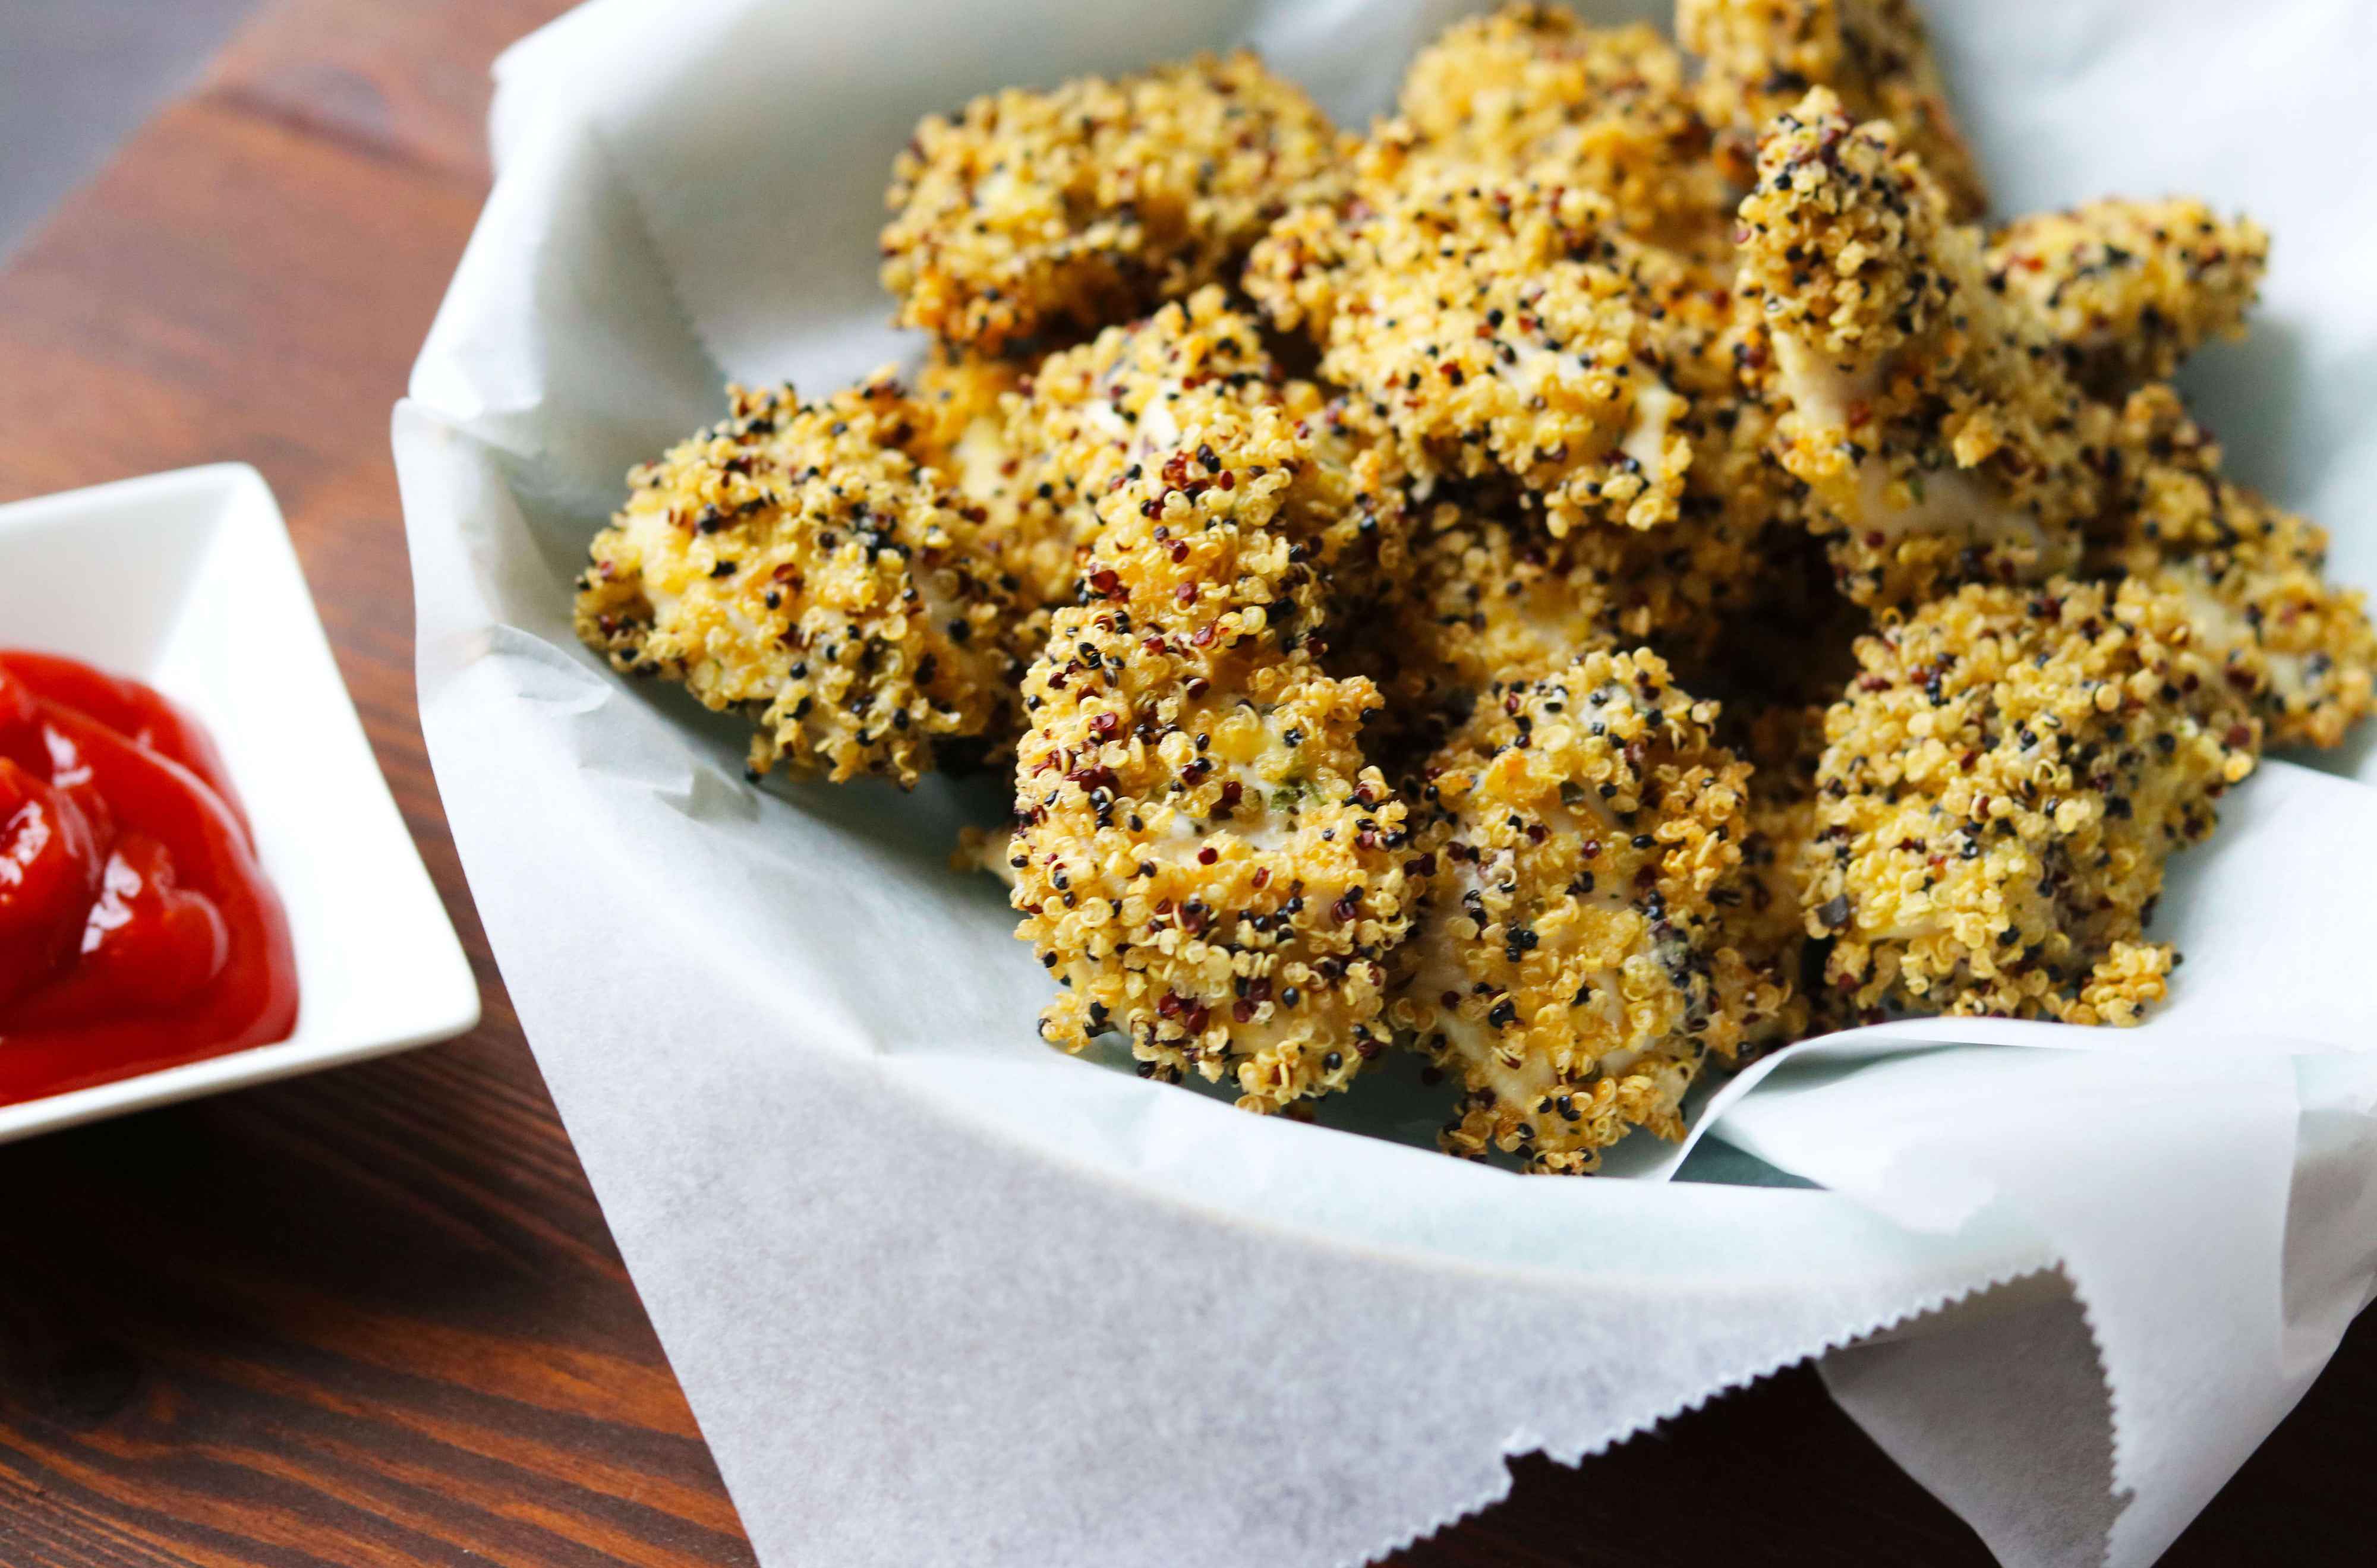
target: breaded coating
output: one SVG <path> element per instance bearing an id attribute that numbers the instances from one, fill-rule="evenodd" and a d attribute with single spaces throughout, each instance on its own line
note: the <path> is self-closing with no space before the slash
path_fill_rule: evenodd
<path id="1" fill-rule="evenodd" d="M 1607 575 L 1618 557 L 1618 530 L 1589 529 L 1553 539 L 1534 522 L 1509 519 L 1442 500 L 1425 510 L 1408 573 L 1370 618 L 1352 628 L 1344 661 L 1373 679 L 1385 696 L 1384 709 L 1370 724 L 1374 750 L 1399 776 L 1443 744 L 1488 689 L 1502 682 L 1523 683 L 1558 671 L 1586 651 L 1617 646 L 1619 615 Z"/>
<path id="2" fill-rule="evenodd" d="M 681 681 L 708 707 L 742 710 L 757 727 L 747 766 L 756 778 L 782 760 L 794 774 L 882 775 L 906 787 L 957 750 L 979 754 L 1012 738 L 1018 666 L 1003 636 L 1019 612 L 960 501 L 910 451 L 927 421 L 889 374 L 820 403 L 803 403 L 790 386 L 768 392 L 730 387 L 731 417 L 630 472 L 628 502 L 591 545 L 591 566 L 579 578 L 576 630 L 621 671 Z"/>
<path id="3" fill-rule="evenodd" d="M 1809 958 L 1803 880 L 1817 824 L 1816 774 L 1823 745 L 1825 707 L 1778 703 L 1756 706 L 1728 701 L 1719 734 L 1740 733 L 1735 753 L 1751 765 L 1740 875 L 1718 889 L 1714 920 L 1717 937 L 1738 959 L 1731 973 L 1745 975 L 1781 997 L 1781 1004 L 1749 1010 L 1726 997 L 1726 1009 L 1738 1018 L 1747 1010 L 1758 1015 L 1743 1024 L 1742 1045 L 1753 1048 L 1788 1042 L 1845 1023 L 1829 1016 L 1829 999 L 1820 982 L 1810 992 Z"/>
<path id="4" fill-rule="evenodd" d="M 1004 631 L 1003 641 L 1026 663 L 1045 641 L 1048 616 L 1056 605 L 1069 600 L 1079 575 L 1071 534 L 1046 527 L 1026 508 L 1018 493 L 1022 461 L 1009 438 L 1009 408 L 1030 383 L 1030 368 L 1018 362 L 947 350 L 937 344 L 918 375 L 912 401 L 919 416 L 918 430 L 906 449 L 953 491 L 958 507 L 977 529 L 977 551 L 997 571 L 1000 586 L 1015 599 L 1021 619 Z"/>
<path id="5" fill-rule="evenodd" d="M 1309 540 L 1330 517 L 1308 444 L 1279 409 L 1214 406 L 1180 431 L 1181 448 L 1104 497 L 1081 604 L 1058 612 L 1047 648 L 1024 683 L 1032 729 L 1019 746 L 1012 866 L 1022 937 L 1066 988 L 1043 1017 L 1042 1034 L 1069 1051 L 1105 1029 L 1126 1032 L 1145 1074 L 1177 1080 L 1188 1070 L 1236 1080 L 1244 1107 L 1271 1111 L 1344 1086 L 1384 1043 L 1385 959 L 1408 929 L 1404 808 L 1360 750 L 1358 729 L 1380 699 L 1368 682 L 1326 675 L 1311 646 L 1329 597 Z"/>
<path id="6" fill-rule="evenodd" d="M 1511 475 L 1543 509 L 1554 532 L 1597 522 L 1646 529 L 1675 519 L 1691 446 L 1676 424 L 1686 400 L 1667 384 L 1652 275 L 1678 265 L 1619 232 L 1608 200 L 1592 192 L 1524 181 L 1482 184 L 1468 172 L 1415 165 L 1403 184 L 1330 212 L 1325 231 L 1298 218 L 1258 248 L 1246 276 L 1248 288 L 1283 329 L 1303 326 L 1323 348 L 1320 374 L 1366 402 L 1398 446 L 1416 482 Z"/>
<path id="7" fill-rule="evenodd" d="M 2189 417 L 2174 391 L 2158 384 L 2134 393 L 2123 409 L 2121 450 L 2128 461 L 2109 525 L 2092 551 L 2092 564 L 2101 570 L 2137 574 L 2184 597 L 2204 650 L 2224 659 L 2229 684 L 2252 698 L 2272 745 L 2337 746 L 2352 725 L 2377 709 L 2377 636 L 2360 590 L 2339 588 L 2323 576 L 2328 540 L 2325 531 L 2223 475 L 2218 445 Z"/>
<path id="8" fill-rule="evenodd" d="M 1389 121 L 1375 125 L 1369 137 L 1355 145 L 1342 183 L 1288 208 L 1250 250 L 1239 283 L 1272 325 L 1284 333 L 1299 333 L 1317 349 L 1326 347 L 1341 297 L 1362 280 L 1354 264 L 1369 259 L 1369 248 L 1358 232 L 1375 219 L 1377 207 L 1392 202 L 1411 170 L 1427 163 L 1415 133 L 1404 122 Z"/>
<path id="9" fill-rule="evenodd" d="M 1291 418 L 1312 445 L 1313 483 L 1327 486 L 1335 513 L 1311 542 L 1334 573 L 1340 600 L 1358 595 L 1379 573 L 1394 571 L 1400 560 L 1404 478 L 1377 432 L 1345 425 L 1342 404 L 1328 404 L 1318 386 L 1285 377 L 1262 345 L 1260 326 L 1212 286 L 1128 327 L 1107 328 L 1091 342 L 1051 355 L 1001 400 L 1000 426 L 971 469 L 965 492 L 984 505 L 987 532 L 1018 572 L 1027 600 L 1053 607 L 1075 600 L 1084 554 L 1098 529 L 1098 502 L 1135 467 L 1159 466 L 1172 456 L 1184 431 L 1221 408 L 1274 408 Z"/>
<path id="10" fill-rule="evenodd" d="M 973 100 L 954 120 L 927 116 L 896 161 L 888 202 L 897 215 L 882 232 L 883 282 L 899 302 L 896 322 L 989 354 L 1040 338 L 1083 334 L 1129 318 L 1227 275 L 1302 184 L 1328 172 L 1340 151 L 1337 133 L 1298 88 L 1269 73 L 1251 53 L 1202 57 L 1112 81 L 1083 77 L 1046 92 L 1014 89 Z"/>
<path id="11" fill-rule="evenodd" d="M 2080 529 L 2104 502 L 2099 476 L 2113 415 L 2073 386 L 2040 324 L 1988 287 L 1977 231 L 1953 225 L 1936 187 L 1886 124 L 1852 126 L 1831 92 L 1820 89 L 1774 124 L 1760 149 L 1758 184 L 1741 206 L 1741 287 L 1754 297 L 1773 341 L 1768 389 L 1784 408 L 1777 426 L 1782 460 L 1818 503 L 1811 525 L 1838 536 L 1832 548 L 1841 588 L 1860 604 L 1915 605 L 1962 581 L 2036 579 L 2076 564 Z"/>
<path id="12" fill-rule="evenodd" d="M 987 496 L 995 529 L 1024 563 L 1026 591 L 1050 606 L 1073 601 L 1082 557 L 1097 530 L 1097 504 L 1132 465 L 1171 456 L 1186 418 L 1219 397 L 1252 405 L 1283 401 L 1283 378 L 1262 345 L 1259 323 L 1229 306 L 1223 290 L 1211 286 L 1128 326 L 1107 327 L 1090 342 L 1047 356 L 1003 406 L 1004 483 Z M 1318 406 L 1317 392 L 1300 397 L 1304 408 Z"/>
<path id="13" fill-rule="evenodd" d="M 2143 938 L 2168 855 L 2213 829 L 2215 800 L 2254 767 L 2261 729 L 2197 638 L 2185 601 L 2134 580 L 2114 587 L 2057 580 L 2035 588 L 1974 585 L 1860 643 L 1861 674 L 1828 714 L 1806 884 L 1810 934 L 1834 938 L 1826 976 L 1859 1009 L 2046 1017 L 2079 1024 L 2132 1024 L 2162 995 L 2174 952 Z"/>
<path id="14" fill-rule="evenodd" d="M 1030 384 L 1031 366 L 1021 362 L 950 350 L 937 342 L 917 375 L 912 399 L 920 415 L 919 428 L 907 447 L 921 461 L 940 469 L 946 480 L 965 494 L 995 493 L 1003 475 L 998 472 L 1007 456 L 1002 444 L 1006 398 Z"/>
<path id="15" fill-rule="evenodd" d="M 2100 398 L 2115 399 L 2144 383 L 2167 380 L 2192 350 L 2216 338 L 2243 336 L 2243 317 L 2254 302 L 2267 264 L 2269 236 L 2251 220 L 2223 220 L 2200 200 L 2177 198 L 2159 201 L 2106 199 L 2066 212 L 2043 213 L 2019 219 L 1992 234 L 1986 259 L 1991 286 L 2042 321 L 2066 354 L 2072 377 Z"/>
<path id="16" fill-rule="evenodd" d="M 1714 707 L 1680 691 L 1655 654 L 1596 651 L 1537 681 L 1503 687 L 1429 766 L 1416 846 L 1430 891 L 1405 953 L 1392 1018 L 1468 1091 L 1443 1141 L 1449 1151 L 1476 1157 L 1493 1147 L 1521 1155 L 1535 1171 L 1590 1172 L 1606 1148 L 1637 1125 L 1680 1137 L 1682 1094 L 1710 1055 L 1728 1060 L 1760 994 L 1740 986 L 1741 1013 L 1725 1009 L 1712 917 L 1715 896 L 1739 863 L 1749 769 L 1712 741 Z"/>
<path id="17" fill-rule="evenodd" d="M 1413 761 L 1411 746 L 1432 752 L 1492 682 L 1535 680 L 1589 650 L 1649 647 L 1693 670 L 1705 669 L 1729 634 L 1738 636 L 1768 603 L 1779 556 L 1805 549 L 1797 486 L 1771 454 L 1772 415 L 1742 391 L 1737 377 L 1732 299 L 1720 278 L 1687 268 L 1655 303 L 1677 386 L 1689 398 L 1675 423 L 1692 449 L 1676 522 L 1648 530 L 1588 529 L 1555 535 L 1499 481 L 1445 490 L 1407 510 L 1410 569 L 1395 577 L 1376 617 L 1353 630 L 1359 659 L 1388 695 L 1388 712 L 1374 724 L 1392 759 Z"/>
<path id="18" fill-rule="evenodd" d="M 1905 146 L 1918 156 L 1944 194 L 1951 218 L 1962 222 L 1977 218 L 1989 206 L 1985 184 L 1954 118 L 1915 0 L 1677 0 L 1676 26 L 1685 48 L 1705 59 L 1700 88 L 1702 108 L 1738 175 L 1745 178 L 1767 125 L 1815 87 L 1830 89 L 1857 121 L 1888 120 L 1899 127 Z"/>
<path id="19" fill-rule="evenodd" d="M 1557 536 L 1505 503 L 1499 507 L 1441 502 L 1416 510 L 1409 564 L 1369 622 L 1352 630 L 1356 666 L 1373 676 L 1387 698 L 1387 710 L 1373 725 L 1380 753 L 1394 761 L 1435 749 L 1497 683 L 1522 683 L 1555 672 L 1584 652 L 1656 644 L 1683 655 L 1705 655 L 1729 617 L 1748 608 L 1764 559 L 1757 535 L 1737 535 L 1725 516 L 1694 517 L 1647 533 L 1595 528 Z"/>
<path id="20" fill-rule="evenodd" d="M 1718 1007 L 1738 1030 L 1738 1051 L 1751 1054 L 1842 1027 L 1824 1010 L 1821 985 L 1810 995 L 1807 978 L 1809 947 L 1802 910 L 1807 849 L 1815 830 L 1815 797 L 1784 787 L 1762 790 L 1753 772 L 1739 873 L 1718 891 L 1710 940 L 1721 946 L 1716 976 Z"/>
<path id="21" fill-rule="evenodd" d="M 1724 247 L 1733 197 L 1677 50 L 1647 24 L 1593 29 L 1563 6 L 1517 3 L 1451 26 L 1415 58 L 1402 86 L 1398 108 L 1421 156 L 1475 165 L 1496 178 L 1533 177 L 1586 187 L 1606 196 L 1629 231 L 1659 243 L 1713 251 Z"/>

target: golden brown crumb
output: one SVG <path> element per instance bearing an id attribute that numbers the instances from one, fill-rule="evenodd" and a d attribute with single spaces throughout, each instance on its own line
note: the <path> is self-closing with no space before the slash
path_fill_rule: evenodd
<path id="1" fill-rule="evenodd" d="M 1644 238 L 1690 248 L 1723 248 L 1732 198 L 1726 180 L 1712 157 L 1712 136 L 1696 105 L 1681 55 L 1648 24 L 1593 29 L 1562 6 L 1518 4 L 1451 25 L 1415 58 L 1401 89 L 1400 114 L 1422 156 L 1475 166 L 1494 179 L 1526 176 L 1588 188 L 1607 196 L 1623 225 Z"/>
<path id="2" fill-rule="evenodd" d="M 1782 999 L 1755 986 L 1736 986 L 1739 1013 L 1723 1007 L 1714 901 L 1739 862 L 1748 769 L 1712 741 L 1714 707 L 1680 691 L 1656 655 L 1596 651 L 1537 681 L 1500 687 L 1430 765 L 1416 842 L 1428 901 L 1405 954 L 1392 1017 L 1468 1090 L 1444 1144 L 1453 1153 L 1517 1152 L 1536 1170 L 1589 1172 L 1606 1147 L 1638 1125 L 1679 1137 L 1682 1093 L 1711 1054 L 1728 1060 L 1758 1004 Z"/>
<path id="3" fill-rule="evenodd" d="M 912 402 L 918 414 L 917 430 L 905 449 L 953 493 L 952 502 L 976 529 L 976 551 L 1003 590 L 1014 600 L 1019 618 L 1002 628 L 1002 642 L 1018 656 L 1017 673 L 1045 642 L 1049 614 L 1057 603 L 1069 600 L 1078 575 L 1073 539 L 1029 511 L 1019 493 L 1019 458 L 1009 434 L 1009 410 L 1030 381 L 1030 368 L 1022 362 L 946 349 L 937 343 L 917 377 Z"/>
<path id="4" fill-rule="evenodd" d="M 2138 574 L 2183 597 L 2205 650 L 2223 659 L 2229 684 L 2251 697 L 2274 745 L 2335 746 L 2353 724 L 2377 710 L 2377 642 L 2361 591 L 2336 588 L 2324 578 L 2327 537 L 2322 529 L 2223 475 L 2219 447 L 2191 419 L 2170 387 L 2156 384 L 2134 393 L 2123 410 L 2121 449 L 2128 461 L 2109 519 L 2091 552 L 2098 570 Z"/>
<path id="5" fill-rule="evenodd" d="M 1586 651 L 1616 646 L 1620 634 L 1609 569 L 1622 560 L 1618 530 L 1587 529 L 1554 539 L 1534 523 L 1441 500 L 1421 511 L 1409 569 L 1370 618 L 1350 629 L 1344 659 L 1377 682 L 1385 698 L 1384 710 L 1371 722 L 1375 750 L 1399 773 L 1440 745 L 1489 687 L 1500 682 L 1523 683 L 1558 671 Z"/>
<path id="6" fill-rule="evenodd" d="M 917 377 L 912 398 L 921 416 L 918 430 L 907 447 L 919 461 L 940 469 L 946 481 L 966 494 L 995 490 L 1000 476 L 995 471 L 1005 457 L 1001 445 L 1005 398 L 1028 384 L 1032 367 L 1021 362 L 950 350 L 936 342 Z"/>
<path id="7" fill-rule="evenodd" d="M 2099 477 L 2113 415 L 2071 383 L 2041 325 L 1989 288 L 1977 232 L 1952 224 L 1939 191 L 1885 124 L 1852 126 L 1831 92 L 1820 89 L 1774 124 L 1760 149 L 1758 184 L 1741 205 L 1741 286 L 1756 302 L 1772 339 L 1771 391 L 1786 406 L 1777 428 L 1783 464 L 1814 493 L 1814 525 L 1830 533 L 1841 588 L 1861 604 L 1913 605 L 1961 581 L 2036 579 L 2076 564 L 2080 529 L 2105 501 Z"/>
<path id="8" fill-rule="evenodd" d="M 1017 612 L 962 505 L 908 451 L 926 419 L 889 374 L 821 403 L 802 403 L 794 392 L 731 389 L 731 417 L 630 473 L 628 502 L 591 546 L 591 564 L 579 581 L 577 632 L 621 671 L 679 680 L 710 708 L 742 710 L 757 726 L 748 765 L 755 777 L 782 760 L 795 774 L 824 773 L 837 781 L 868 772 L 911 786 L 955 742 L 979 752 L 1011 736 L 1017 667 L 1001 635 Z"/>
<path id="9" fill-rule="evenodd" d="M 1856 120 L 1891 120 L 1943 189 L 1953 219 L 1969 221 L 1989 206 L 1985 185 L 1948 104 L 1945 89 L 1915 0 L 1678 0 L 1676 29 L 1686 48 L 1705 57 L 1701 93 L 1703 113 L 1722 132 L 1737 169 L 1746 173 L 1765 126 L 1814 86 L 1831 89 Z"/>
<path id="10" fill-rule="evenodd" d="M 1145 320 L 1103 331 L 1093 341 L 1049 356 L 1002 399 L 1000 427 L 984 442 L 964 489 L 984 509 L 986 535 L 1017 572 L 1026 600 L 1052 607 L 1075 600 L 1082 557 L 1098 529 L 1097 504 L 1135 467 L 1156 467 L 1172 456 L 1184 431 L 1222 407 L 1278 409 L 1313 443 L 1314 482 L 1326 487 L 1336 515 L 1312 542 L 1337 577 L 1334 588 L 1341 601 L 1363 596 L 1401 562 L 1404 476 L 1374 430 L 1344 424 L 1341 404 L 1326 404 L 1317 386 L 1285 377 L 1262 345 L 1260 326 L 1214 286 L 1160 309 Z"/>
<path id="11" fill-rule="evenodd" d="M 1690 440 L 1676 427 L 1687 400 L 1666 381 L 1654 275 L 1680 265 L 1619 233 L 1607 197 L 1533 182 L 1481 183 L 1471 171 L 1415 164 L 1393 190 L 1373 188 L 1344 208 L 1297 215 L 1255 251 L 1247 287 L 1283 328 L 1301 326 L 1323 346 L 1320 374 L 1359 398 L 1395 441 L 1416 482 L 1511 475 L 1542 507 L 1554 532 L 1597 521 L 1646 529 L 1675 519 L 1690 456 Z"/>
<path id="12" fill-rule="evenodd" d="M 2070 211 L 2031 215 L 2008 224 L 1992 235 L 1986 261 L 1992 288 L 2044 321 L 2067 355 L 2073 377 L 2101 398 L 2115 398 L 2144 383 L 2168 379 L 2187 354 L 2213 338 L 2243 336 L 2243 316 L 2253 303 L 2267 263 L 2269 235 L 2250 220 L 2221 220 L 2200 200 L 2179 198 L 2160 201 L 2106 199 Z"/>
<path id="13" fill-rule="evenodd" d="M 1803 879 L 1816 826 L 1816 771 L 1823 748 L 1825 706 L 1728 702 L 1719 733 L 1742 736 L 1733 751 L 1751 765 L 1740 876 L 1719 890 L 1714 920 L 1717 937 L 1734 955 L 1735 964 L 1719 971 L 1720 994 L 1729 1015 L 1741 1018 L 1747 1009 L 1725 989 L 1729 975 L 1768 986 L 1771 1002 L 1742 1028 L 1744 1048 L 1776 1045 L 1839 1026 L 1821 984 L 1810 996 L 1802 981 L 1809 951 Z"/>
<path id="14" fill-rule="evenodd" d="M 1262 345 L 1257 322 L 1228 305 L 1221 289 L 1209 287 L 1128 326 L 1109 327 L 1090 342 L 1048 356 L 1002 392 L 994 428 L 979 428 L 962 483 L 967 495 L 983 509 L 985 532 L 1015 573 L 1027 603 L 1053 608 L 1075 600 L 1082 555 L 1096 529 L 1096 504 L 1132 464 L 1169 456 L 1182 419 L 1218 397 L 1246 403 L 1282 403 L 1292 395 L 1306 409 L 1318 405 L 1317 392 L 1290 393 Z"/>
<path id="15" fill-rule="evenodd" d="M 1384 959 L 1406 932 L 1404 807 L 1363 756 L 1356 731 L 1379 698 L 1368 683 L 1324 674 L 1311 647 L 1329 599 L 1309 542 L 1332 515 L 1308 442 L 1279 409 L 1213 406 L 1181 431 L 1178 449 L 1105 496 L 1081 605 L 1060 611 L 1046 649 L 1024 683 L 1032 729 L 1019 747 L 1012 855 L 1021 931 L 1066 988 L 1043 1017 L 1043 1035 L 1070 1051 L 1107 1028 L 1127 1033 L 1146 1074 L 1234 1078 L 1247 1107 L 1269 1111 L 1343 1087 L 1383 1044 Z"/>
<path id="16" fill-rule="evenodd" d="M 1716 511 L 1647 533 L 1595 528 L 1555 536 L 1507 502 L 1480 498 L 1464 505 L 1443 499 L 1412 509 L 1409 563 L 1368 620 L 1349 629 L 1345 640 L 1355 665 L 1378 681 L 1388 708 L 1373 724 L 1380 754 L 1396 762 L 1435 748 L 1495 683 L 1522 683 L 1555 672 L 1586 651 L 1657 645 L 1682 657 L 1705 658 L 1729 618 L 1749 608 L 1766 559 L 1762 535 L 1735 532 L 1732 519 Z"/>
<path id="17" fill-rule="evenodd" d="M 2185 602 L 2134 580 L 2113 588 L 2059 580 L 2034 589 L 1973 585 L 1859 644 L 1862 672 L 1826 717 L 1826 746 L 1818 773 L 1817 829 L 1804 875 L 1810 934 L 1834 938 L 1826 976 L 1858 1007 L 2049 1017 L 2080 1024 L 2132 1024 L 2162 995 L 2172 950 L 2143 940 L 2168 854 L 2210 833 L 2216 797 L 2253 768 L 2261 729 L 2196 638 Z"/>
<path id="18" fill-rule="evenodd" d="M 889 201 L 897 215 L 882 233 L 883 282 L 901 303 L 896 320 L 989 354 L 1042 336 L 1084 332 L 1130 318 L 1227 274 L 1302 183 L 1328 172 L 1340 149 L 1336 133 L 1303 93 L 1243 52 L 1223 58 L 1205 56 L 1112 81 L 1084 77 L 1046 92 L 1016 89 L 973 100 L 954 121 L 928 116 L 896 161 Z"/>

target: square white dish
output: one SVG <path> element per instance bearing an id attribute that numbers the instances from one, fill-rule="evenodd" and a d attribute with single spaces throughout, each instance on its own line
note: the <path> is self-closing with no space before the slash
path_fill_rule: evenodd
<path id="1" fill-rule="evenodd" d="M 296 1030 L 287 1040 L 0 1108 L 0 1141 L 347 1063 L 459 1035 L 477 1024 L 481 1001 L 467 959 L 384 781 L 333 659 L 274 498 L 260 474 L 245 464 L 220 464 L 162 473 L 0 506 L 0 646 L 68 656 L 149 683 L 193 712 L 214 738 L 254 824 L 262 864 L 285 902 L 294 942 L 301 997 Z"/>

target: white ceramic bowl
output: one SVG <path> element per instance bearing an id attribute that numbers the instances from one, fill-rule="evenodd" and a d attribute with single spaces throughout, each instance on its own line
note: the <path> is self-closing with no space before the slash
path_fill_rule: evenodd
<path id="1" fill-rule="evenodd" d="M 384 782 L 333 660 L 270 490 L 252 467 L 223 464 L 169 472 L 0 506 L 0 646 L 66 655 L 149 683 L 194 712 L 214 737 L 255 826 L 262 863 L 287 905 L 302 995 L 296 1030 L 286 1040 L 0 1109 L 0 1141 L 340 1064 L 453 1037 L 472 1028 L 481 1015 L 477 987 L 457 937 Z"/>

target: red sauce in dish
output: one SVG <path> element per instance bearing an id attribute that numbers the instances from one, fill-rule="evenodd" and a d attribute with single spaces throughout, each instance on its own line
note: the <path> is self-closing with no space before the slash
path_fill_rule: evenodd
<path id="1" fill-rule="evenodd" d="M 297 977 L 286 915 L 257 859 L 251 830 L 210 740 L 195 721 L 150 688 L 58 657 L 0 651 L 0 1104 L 14 1103 L 281 1039 L 293 1030 L 298 1008 Z"/>

